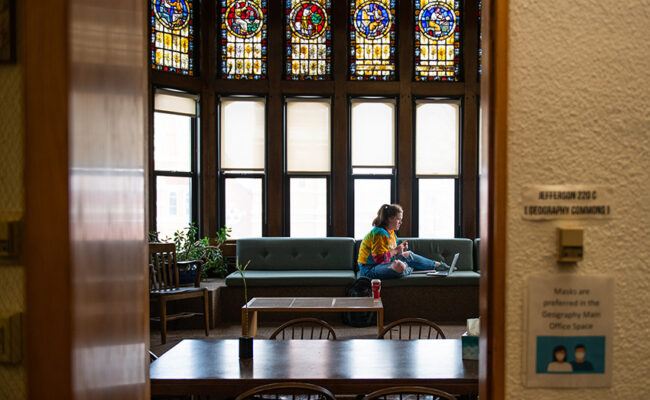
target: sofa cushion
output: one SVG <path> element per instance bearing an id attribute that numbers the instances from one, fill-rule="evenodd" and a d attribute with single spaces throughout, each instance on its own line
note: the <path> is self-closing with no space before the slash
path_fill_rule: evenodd
<path id="1" fill-rule="evenodd" d="M 276 270 L 272 271 L 266 270 L 252 270 L 248 269 L 244 273 L 248 287 L 292 286 L 347 286 L 354 282 L 356 278 L 355 273 L 351 270 Z M 236 271 L 225 277 L 225 282 L 227 286 L 236 287 L 243 287 L 243 281 L 240 272 Z"/>
<path id="2" fill-rule="evenodd" d="M 445 277 L 428 276 L 425 274 L 413 274 L 403 278 L 397 279 L 388 279 L 382 280 L 382 287 L 396 287 L 429 286 L 433 287 L 450 286 L 476 286 L 478 289 L 480 276 L 478 273 L 471 271 L 455 271 L 451 276 Z"/>
<path id="3" fill-rule="evenodd" d="M 244 266 L 250 260 L 247 271 L 258 270 L 268 270 L 272 271 L 283 270 L 298 270 L 302 271 L 317 270 L 344 270 L 353 272 L 353 260 L 354 239 L 342 237 L 312 238 L 266 237 L 262 238 L 249 238 L 237 240 L 237 261 Z"/>

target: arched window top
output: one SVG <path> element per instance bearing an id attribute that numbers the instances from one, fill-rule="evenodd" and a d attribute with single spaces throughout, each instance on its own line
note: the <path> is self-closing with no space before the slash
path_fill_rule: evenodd
<path id="1" fill-rule="evenodd" d="M 461 13 L 459 0 L 416 0 L 414 12 L 415 19 L 414 23 L 415 35 L 415 81 L 460 81 L 461 38 L 460 30 Z"/>
<path id="2" fill-rule="evenodd" d="M 350 51 L 349 68 L 350 80 L 394 80 L 396 76 L 396 37 L 397 25 L 395 0 L 350 0 L 350 28 L 349 47 Z"/>
<path id="3" fill-rule="evenodd" d="M 220 66 L 222 79 L 267 79 L 267 0 L 221 0 L 220 14 L 221 20 L 221 61 Z"/>
<path id="4" fill-rule="evenodd" d="M 286 46 L 285 75 L 288 80 L 306 80 L 310 79 L 321 80 L 331 80 L 332 49 L 331 28 L 331 0 L 286 0 L 285 8 L 286 22 L 285 28 Z"/>
<path id="5" fill-rule="evenodd" d="M 173 2 L 161 0 L 152 0 L 150 4 L 151 52 L 151 65 L 153 69 L 171 72 L 183 75 L 193 76 L 196 74 L 195 67 L 196 63 L 195 52 L 195 29 L 194 0 L 177 0 Z"/>

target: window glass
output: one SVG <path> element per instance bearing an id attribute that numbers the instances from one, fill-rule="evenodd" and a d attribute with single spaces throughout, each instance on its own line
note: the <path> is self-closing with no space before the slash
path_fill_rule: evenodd
<path id="1" fill-rule="evenodd" d="M 290 178 L 290 237 L 323 237 L 327 236 L 327 182 L 326 178 Z"/>
<path id="2" fill-rule="evenodd" d="M 416 175 L 449 175 L 454 176 L 458 175 L 459 157 L 459 105 L 455 103 L 431 102 L 421 102 L 416 105 Z"/>
<path id="3" fill-rule="evenodd" d="M 357 80 L 394 80 L 396 75 L 396 0 L 350 0 L 350 79 Z"/>
<path id="4" fill-rule="evenodd" d="M 191 171 L 191 131 L 192 117 L 156 112 L 154 114 L 154 167 L 156 170 L 179 171 L 183 171 L 187 172 Z"/>
<path id="5" fill-rule="evenodd" d="M 314 101 L 299 101 L 291 99 L 287 103 L 287 172 L 330 172 L 330 131 L 330 100 Z"/>
<path id="6" fill-rule="evenodd" d="M 394 166 L 395 122 L 395 104 L 391 102 L 369 102 L 353 101 L 351 105 L 352 167 L 367 166 Z"/>
<path id="7" fill-rule="evenodd" d="M 231 238 L 262 237 L 262 178 L 228 178 L 225 182 L 225 207 L 226 221 L 225 225 L 232 228 Z"/>
<path id="8" fill-rule="evenodd" d="M 312 79 L 320 80 L 331 79 L 332 44 L 331 35 L 331 0 L 286 0 L 285 12 L 286 17 L 285 35 L 286 39 L 286 60 L 285 70 L 287 79 L 299 80 Z"/>
<path id="9" fill-rule="evenodd" d="M 265 162 L 265 104 L 263 99 L 223 99 L 221 105 L 221 169 L 230 169 L 264 170 Z"/>
<path id="10" fill-rule="evenodd" d="M 456 81 L 460 80 L 461 39 L 460 21 L 461 17 L 460 0 L 415 0 L 415 19 L 414 23 L 415 31 L 415 80 L 424 81 L 434 80 L 445 81 Z"/>
<path id="11" fill-rule="evenodd" d="M 362 238 L 369 232 L 372 227 L 372 222 L 376 216 L 381 205 L 391 203 L 391 179 L 354 179 L 354 237 L 358 239 Z"/>
<path id="12" fill-rule="evenodd" d="M 455 235 L 455 179 L 419 179 L 419 197 L 418 201 L 419 207 L 419 218 L 418 222 L 419 230 L 419 237 L 436 238 L 453 238 Z"/>
<path id="13" fill-rule="evenodd" d="M 160 234 L 160 239 L 171 238 L 176 230 L 183 229 L 189 225 L 191 221 L 191 206 L 178 207 L 178 199 L 189 199 L 191 191 L 192 179 L 187 177 L 180 177 L 158 176 L 156 179 L 156 229 Z"/>
<path id="14" fill-rule="evenodd" d="M 235 0 L 220 0 L 221 28 L 221 74 L 224 79 L 266 79 L 267 69 L 267 0 L 249 0 L 245 1 Z"/>
<path id="15" fill-rule="evenodd" d="M 153 69 L 191 76 L 195 75 L 194 30 L 194 0 L 176 1 L 175 6 L 170 6 L 166 0 L 152 0 L 150 12 L 151 17 L 150 24 L 151 34 L 150 38 L 151 52 L 151 65 Z"/>

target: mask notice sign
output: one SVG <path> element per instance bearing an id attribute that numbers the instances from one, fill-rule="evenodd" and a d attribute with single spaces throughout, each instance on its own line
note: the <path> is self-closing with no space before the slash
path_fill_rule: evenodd
<path id="1" fill-rule="evenodd" d="M 541 276 L 531 276 L 528 281 L 525 316 L 526 315 L 524 371 L 526 385 L 531 387 L 611 387 L 612 370 L 613 304 L 614 278 L 606 276 L 583 276 L 572 274 L 559 274 L 553 277 Z"/>
<path id="2" fill-rule="evenodd" d="M 522 196 L 522 204 L 523 218 L 531 220 L 566 219 L 604 219 L 611 218 L 613 210 L 612 202 L 613 198 L 613 189 L 607 186 L 599 185 L 532 185 L 523 187 Z"/>

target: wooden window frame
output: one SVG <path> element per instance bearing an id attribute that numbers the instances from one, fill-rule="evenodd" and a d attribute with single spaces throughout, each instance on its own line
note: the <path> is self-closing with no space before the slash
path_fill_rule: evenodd
<path id="1" fill-rule="evenodd" d="M 456 235 L 463 237 L 477 237 L 478 171 L 478 105 L 480 89 L 477 72 L 478 52 L 478 24 L 467 24 L 478 19 L 477 0 L 467 0 L 463 5 L 464 18 L 462 26 L 463 54 L 462 78 L 460 82 L 414 82 L 413 30 L 414 18 L 405 18 L 413 13 L 413 2 L 399 2 L 397 12 L 400 17 L 397 35 L 399 36 L 397 81 L 350 81 L 348 75 L 348 23 L 347 3 L 334 5 L 346 10 L 334 9 L 332 13 L 333 79 L 328 81 L 287 81 L 284 75 L 284 7 L 268 7 L 268 78 L 264 80 L 221 80 L 218 68 L 219 38 L 217 3 L 213 1 L 201 2 L 199 6 L 199 61 L 195 77 L 179 76 L 154 70 L 150 70 L 150 87 L 161 86 L 200 93 L 202 99 L 200 107 L 201 122 L 198 147 L 200 164 L 198 181 L 201 191 L 197 221 L 202 235 L 208 235 L 223 225 L 224 217 L 221 208 L 218 160 L 218 141 L 219 119 L 217 109 L 218 97 L 239 94 L 267 97 L 267 116 L 284 115 L 284 98 L 296 96 L 324 96 L 332 98 L 332 168 L 329 177 L 330 199 L 328 212 L 331 226 L 327 235 L 336 236 L 349 236 L 353 234 L 349 222 L 352 212 L 348 196 L 349 180 L 349 126 L 348 97 L 396 96 L 398 129 L 396 139 L 396 179 L 395 200 L 405 206 L 404 222 L 400 231 L 402 237 L 414 234 L 413 219 L 416 215 L 417 200 L 414 196 L 414 188 L 417 184 L 413 162 L 414 143 L 413 99 L 423 97 L 445 97 L 461 99 L 463 110 L 461 114 L 461 173 L 458 184 L 459 219 Z M 265 223 L 263 228 L 264 236 L 286 236 L 289 230 L 287 214 L 287 178 L 284 167 L 284 118 L 267 118 L 267 164 L 264 188 L 282 188 L 282 190 L 266 190 L 264 202 Z M 150 218 L 155 212 L 155 204 L 150 196 Z M 150 185 L 154 179 L 150 173 Z"/>

